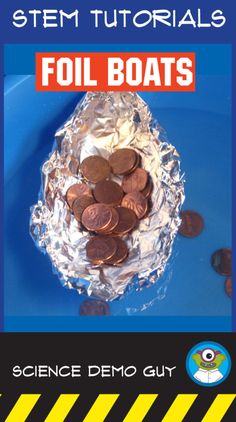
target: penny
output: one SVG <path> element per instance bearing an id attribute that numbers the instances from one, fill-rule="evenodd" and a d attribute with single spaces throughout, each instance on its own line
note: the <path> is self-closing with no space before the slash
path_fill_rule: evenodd
<path id="1" fill-rule="evenodd" d="M 181 224 L 178 231 L 182 236 L 191 238 L 194 237 L 198 236 L 202 231 L 204 227 L 204 223 L 203 219 L 200 214 L 194 211 L 188 210 L 180 212 L 180 216 L 181 220 Z"/>
<path id="2" fill-rule="evenodd" d="M 71 157 L 69 164 L 69 170 L 70 170 L 72 174 L 77 174 L 78 172 L 79 165 L 79 161 L 74 157 Z"/>
<path id="3" fill-rule="evenodd" d="M 87 207 L 84 211 L 82 215 L 82 223 L 88 230 L 95 231 L 99 231 L 105 229 L 109 225 L 111 221 L 113 216 L 112 209 L 110 206 L 103 204 L 96 203 Z"/>
<path id="4" fill-rule="evenodd" d="M 113 240 L 115 240 L 117 245 L 117 249 L 115 253 L 111 258 L 106 261 L 106 264 L 115 265 L 116 265 L 124 261 L 128 255 L 128 249 L 126 244 L 123 240 L 118 237 Z"/>
<path id="5" fill-rule="evenodd" d="M 146 187 L 148 179 L 148 175 L 146 171 L 142 168 L 137 168 L 129 175 L 124 176 L 123 180 L 122 181 L 122 188 L 125 193 L 129 193 L 135 191 L 142 191 Z"/>
<path id="6" fill-rule="evenodd" d="M 221 275 L 230 276 L 231 276 L 232 272 L 232 256 L 231 249 L 227 248 L 223 248 L 218 250 L 212 255 L 211 259 L 211 263 L 215 271 Z"/>
<path id="7" fill-rule="evenodd" d="M 122 206 L 130 209 L 135 212 L 136 216 L 140 219 L 144 217 L 146 215 L 148 207 L 148 203 L 145 197 L 140 193 L 141 192 L 135 191 L 125 195 L 122 201 Z"/>
<path id="8" fill-rule="evenodd" d="M 95 203 L 94 197 L 93 199 L 92 197 L 85 195 L 83 195 L 78 198 L 74 200 L 72 207 L 73 212 L 75 217 L 77 221 L 81 222 L 83 211 L 89 206 Z"/>
<path id="9" fill-rule="evenodd" d="M 99 235 L 94 237 L 93 237 L 87 242 L 86 246 L 86 250 L 87 256 L 90 260 L 95 261 L 102 261 L 106 262 L 108 259 L 112 258 L 115 253 L 117 249 L 117 244 L 113 238 L 111 237 Z"/>
<path id="10" fill-rule="evenodd" d="M 105 302 L 98 300 L 87 300 L 83 302 L 82 302 L 80 306 L 79 312 L 80 316 L 106 316 L 110 315 L 110 310 L 109 305 Z"/>
<path id="11" fill-rule="evenodd" d="M 129 172 L 125 173 L 125 175 L 127 175 L 133 172 L 136 168 L 140 166 L 141 162 L 141 157 L 140 155 L 136 153 L 137 159 L 136 157 L 136 161 L 134 165 L 130 170 Z"/>
<path id="12" fill-rule="evenodd" d="M 141 192 L 144 196 L 145 198 L 149 198 L 152 192 L 153 188 L 153 183 L 150 177 L 149 176 L 146 186 Z"/>
<path id="13" fill-rule="evenodd" d="M 80 169 L 85 179 L 93 183 L 97 183 L 109 177 L 110 173 L 110 166 L 107 160 L 101 156 L 97 156 L 93 155 L 95 156 L 90 156 L 85 159 L 81 164 Z"/>
<path id="14" fill-rule="evenodd" d="M 124 194 L 122 189 L 116 182 L 107 180 L 105 180 L 96 184 L 94 191 L 94 196 L 97 202 L 107 204 L 112 206 L 116 206 L 120 204 Z"/>
<path id="15" fill-rule="evenodd" d="M 117 207 L 116 210 L 119 216 L 119 221 L 116 227 L 114 228 L 113 233 L 116 235 L 123 235 L 129 232 L 136 226 L 137 222 L 137 217 L 135 213 L 130 209 L 123 207 Z"/>
<path id="16" fill-rule="evenodd" d="M 66 195 L 66 200 L 70 208 L 72 208 L 73 202 L 78 198 L 85 195 L 92 197 L 93 197 L 92 192 L 90 188 L 87 184 L 83 183 L 79 183 L 81 184 L 75 184 L 73 185 L 67 190 Z"/>
<path id="17" fill-rule="evenodd" d="M 109 234 L 115 229 L 119 222 L 119 215 L 116 209 L 115 208 L 111 208 L 112 213 L 112 217 L 110 222 L 105 228 L 98 230 L 97 229 L 97 233 Z"/>
<path id="18" fill-rule="evenodd" d="M 232 297 L 232 278 L 230 277 L 228 277 L 225 282 L 225 290 L 226 292 L 229 297 Z"/>
<path id="19" fill-rule="evenodd" d="M 123 175 L 129 172 L 135 165 L 137 161 L 137 155 L 135 150 L 127 148 L 123 148 L 115 151 L 109 158 L 109 163 L 111 167 L 113 174 L 119 175 Z"/>

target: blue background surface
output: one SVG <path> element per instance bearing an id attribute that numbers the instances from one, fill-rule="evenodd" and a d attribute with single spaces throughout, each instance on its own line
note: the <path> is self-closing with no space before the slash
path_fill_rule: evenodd
<path id="1" fill-rule="evenodd" d="M 34 76 L 6 76 L 5 81 L 5 329 L 10 331 L 25 330 L 80 330 L 102 329 L 107 330 L 206 331 L 230 331 L 231 301 L 224 291 L 224 278 L 215 273 L 210 266 L 210 256 L 217 248 L 231 246 L 231 66 L 230 47 L 222 45 L 208 46 L 179 46 L 179 50 L 197 51 L 197 93 L 141 93 L 142 97 L 147 101 L 154 115 L 166 130 L 169 139 L 176 147 L 180 153 L 186 180 L 186 198 L 184 208 L 199 211 L 205 219 L 205 231 L 196 239 L 176 238 L 172 256 L 160 282 L 148 289 L 128 294 L 124 299 L 111 303 L 112 318 L 82 318 L 78 316 L 79 305 L 84 298 L 71 291 L 62 288 L 56 276 L 52 274 L 51 265 L 48 258 L 39 253 L 28 234 L 29 216 L 29 207 L 36 202 L 40 183 L 39 168 L 51 149 L 55 131 L 73 110 L 79 98 L 77 93 L 36 93 Z M 7 45 L 5 60 L 6 68 L 11 73 L 12 54 L 7 54 L 8 48 L 12 53 L 12 47 Z M 224 58 L 219 69 L 214 67 L 220 53 Z M 162 49 L 172 51 L 172 46 L 164 45 Z M 124 47 L 132 51 L 134 47 Z M 157 50 L 152 46 L 150 50 Z"/>

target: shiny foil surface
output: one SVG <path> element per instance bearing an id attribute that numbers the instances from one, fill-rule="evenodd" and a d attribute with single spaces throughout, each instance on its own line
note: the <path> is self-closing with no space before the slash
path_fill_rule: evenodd
<path id="1" fill-rule="evenodd" d="M 180 158 L 175 148 L 167 141 L 163 131 L 154 120 L 148 106 L 136 93 L 126 92 L 88 92 L 79 103 L 74 112 L 60 129 L 56 132 L 54 145 L 47 161 L 42 165 L 42 183 L 38 202 L 31 207 L 30 233 L 38 248 L 49 255 L 55 270 L 64 286 L 75 289 L 81 293 L 107 300 L 118 298 L 131 288 L 139 289 L 157 282 L 163 273 L 172 249 L 173 242 L 180 224 L 180 209 L 184 199 L 184 181 L 180 169 Z M 140 221 L 138 228 L 124 237 L 129 249 L 129 258 L 118 266 L 103 265 L 99 267 L 90 263 L 86 255 L 85 246 L 91 235 L 78 222 L 71 213 L 67 204 L 65 195 L 69 187 L 75 183 L 86 182 L 80 174 L 73 174 L 73 169 L 87 157 L 91 155 L 100 155 L 107 159 L 117 148 L 134 148 L 142 157 L 142 167 L 150 174 L 154 186 L 151 197 L 152 206 L 148 216 Z M 115 176 L 113 180 L 121 184 L 121 178 Z"/>

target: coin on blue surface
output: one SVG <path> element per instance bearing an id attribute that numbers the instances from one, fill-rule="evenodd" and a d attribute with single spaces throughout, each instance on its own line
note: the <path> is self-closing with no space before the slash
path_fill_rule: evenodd
<path id="1" fill-rule="evenodd" d="M 232 274 L 232 254 L 231 249 L 227 248 L 222 248 L 213 253 L 211 260 L 212 266 L 216 272 L 220 274 L 220 275 L 229 276 Z"/>
<path id="2" fill-rule="evenodd" d="M 225 291 L 230 298 L 232 297 L 232 277 L 228 277 L 225 282 Z"/>
<path id="3" fill-rule="evenodd" d="M 194 211 L 191 210 L 181 211 L 180 216 L 181 220 L 181 224 L 178 231 L 182 236 L 190 238 L 198 236 L 202 231 L 204 227 L 204 222 L 202 216 L 198 213 Z"/>
<path id="4" fill-rule="evenodd" d="M 110 309 L 108 303 L 105 302 L 100 300 L 85 300 L 80 306 L 79 312 L 80 316 L 105 316 L 110 315 Z"/>

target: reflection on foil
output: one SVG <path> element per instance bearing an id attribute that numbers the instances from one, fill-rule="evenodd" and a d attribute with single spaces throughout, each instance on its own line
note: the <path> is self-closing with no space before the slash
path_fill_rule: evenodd
<path id="1" fill-rule="evenodd" d="M 165 298 L 167 289 L 167 285 L 166 285 L 158 288 L 155 292 L 153 299 L 152 299 L 146 303 L 143 304 L 139 307 L 127 307 L 126 310 L 128 315 L 134 315 L 135 313 L 139 313 L 144 311 L 148 309 L 153 306 L 156 302 L 158 300 L 162 300 Z"/>
<path id="2" fill-rule="evenodd" d="M 166 297 L 166 294 L 168 287 L 173 275 L 173 270 L 169 264 L 168 266 L 168 270 L 166 267 L 166 271 L 168 271 L 168 274 L 164 281 L 162 279 L 155 283 L 155 288 L 152 288 L 150 293 L 150 297 L 149 301 L 146 297 L 146 300 L 138 306 L 132 306 L 134 307 L 127 306 L 125 309 L 128 316 L 132 315 L 139 314 L 151 308 L 158 302 L 162 300 Z M 132 303 L 136 301 L 133 297 Z"/>
<path id="3" fill-rule="evenodd" d="M 163 273 L 172 249 L 172 245 L 180 223 L 179 212 L 184 199 L 184 182 L 180 170 L 179 156 L 175 148 L 167 141 L 163 131 L 153 119 L 147 104 L 135 93 L 121 92 L 93 93 L 89 92 L 79 103 L 74 112 L 67 121 L 55 134 L 55 142 L 49 158 L 42 166 L 42 185 L 37 204 L 31 207 L 30 233 L 39 249 L 50 256 L 53 266 L 64 286 L 75 289 L 81 293 L 107 300 L 112 300 L 123 295 L 126 290 L 143 288 L 156 282 Z M 75 175 L 72 170 L 89 155 L 100 155 L 106 158 L 118 148 L 131 147 L 141 155 L 143 168 L 150 173 L 154 186 L 151 198 L 152 208 L 148 216 L 140 222 L 139 227 L 125 237 L 130 253 L 128 259 L 119 266 L 94 266 L 87 260 L 85 247 L 90 235 L 75 219 L 69 210 L 65 197 L 68 188 L 75 183 L 85 182 L 81 174 Z"/>

